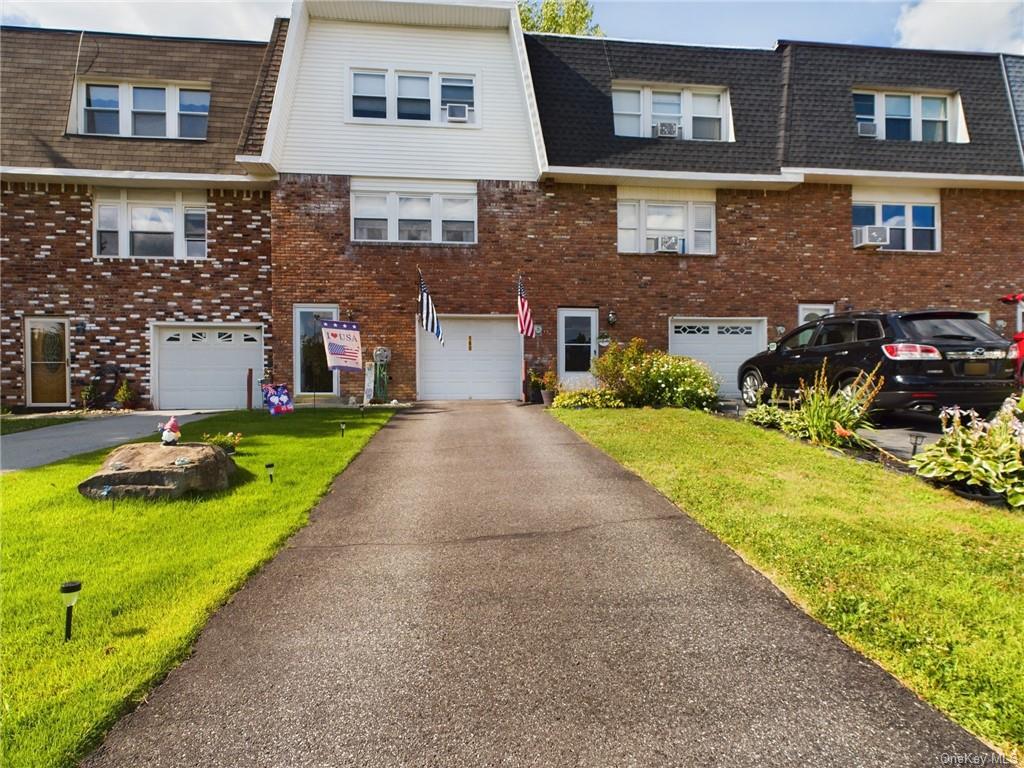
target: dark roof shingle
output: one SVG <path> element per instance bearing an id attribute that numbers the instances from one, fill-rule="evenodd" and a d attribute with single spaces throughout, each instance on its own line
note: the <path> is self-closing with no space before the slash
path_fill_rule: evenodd
<path id="1" fill-rule="evenodd" d="M 277 18 L 268 44 L 266 48 L 239 142 L 238 149 L 239 154 L 257 156 L 261 154 L 271 111 L 286 40 L 289 20 L 284 18 Z"/>

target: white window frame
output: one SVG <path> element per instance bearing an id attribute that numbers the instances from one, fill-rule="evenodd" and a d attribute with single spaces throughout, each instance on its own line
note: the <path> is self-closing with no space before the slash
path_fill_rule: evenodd
<path id="1" fill-rule="evenodd" d="M 886 140 L 886 122 L 885 105 L 886 97 L 894 96 L 909 97 L 911 101 L 910 121 L 911 125 L 911 142 L 942 144 L 940 143 L 968 143 L 969 139 L 966 128 L 966 124 L 962 117 L 962 109 L 959 94 L 900 91 L 874 91 L 855 88 L 851 93 L 851 108 L 853 94 L 874 97 L 874 116 L 873 121 L 876 126 L 876 140 Z M 932 118 L 923 118 L 922 101 L 926 98 L 937 98 L 946 100 L 946 142 L 923 142 L 923 120 Z M 869 122 L 859 119 L 854 113 L 854 126 L 859 122 Z"/>
<path id="2" fill-rule="evenodd" d="M 94 259 L 137 259 L 151 261 L 200 261 L 208 258 L 209 225 L 208 212 L 206 205 L 193 199 L 193 195 L 178 191 L 167 190 L 165 195 L 148 199 L 132 199 L 128 189 L 120 189 L 117 195 L 110 193 L 101 193 L 93 196 L 92 238 L 93 242 L 92 251 Z M 174 225 L 174 247 L 172 256 L 134 256 L 130 254 L 131 234 L 131 209 L 135 207 L 169 207 L 173 209 Z M 203 257 L 188 257 L 184 223 L 185 211 L 203 211 L 207 218 L 205 247 Z M 118 207 L 118 255 L 99 254 L 99 209 L 105 206 Z"/>
<path id="3" fill-rule="evenodd" d="M 344 122 L 354 124 L 415 126 L 451 129 L 478 129 L 482 127 L 481 92 L 481 76 L 477 73 L 461 72 L 423 68 L 407 68 L 349 67 L 346 79 L 346 91 L 344 99 Z M 430 109 L 430 120 L 398 118 L 398 76 L 429 77 Z M 385 75 L 385 118 L 357 117 L 353 113 L 354 79 L 357 74 Z M 441 106 L 441 92 L 442 78 L 455 78 L 471 80 L 473 84 L 473 106 L 468 109 L 469 119 L 465 122 L 448 122 Z"/>
<path id="4" fill-rule="evenodd" d="M 352 243 L 384 245 L 443 245 L 447 246 L 474 245 L 478 243 L 479 233 L 479 215 L 478 198 L 475 193 L 426 191 L 422 189 L 412 189 L 400 191 L 382 191 L 367 189 L 353 189 L 350 196 L 350 239 Z M 425 241 L 399 240 L 399 200 L 402 197 L 430 198 L 431 222 L 431 240 Z M 356 200 L 360 197 L 386 197 L 387 229 L 387 240 L 356 239 L 355 235 L 356 209 Z M 474 201 L 473 236 L 472 241 L 446 241 L 442 239 L 442 200 L 447 198 L 461 200 L 470 200 Z"/>
<path id="5" fill-rule="evenodd" d="M 90 78 L 79 80 L 76 90 L 77 106 L 75 113 L 77 121 L 77 130 L 72 132 L 87 136 L 132 138 L 142 140 L 159 140 L 172 139 L 182 141 L 198 142 L 207 141 L 209 132 L 209 117 L 213 102 L 210 83 L 176 83 L 140 81 L 124 82 Z M 111 86 L 118 87 L 118 102 L 119 132 L 115 134 L 95 134 L 86 132 L 86 90 L 89 85 Z M 134 112 L 133 88 L 162 88 L 165 92 L 165 136 L 138 136 L 133 133 L 132 119 Z M 179 94 L 181 90 L 209 92 L 211 96 L 207 114 L 207 137 L 183 137 L 179 135 L 179 114 L 197 115 L 203 113 L 179 113 Z"/>
<path id="6" fill-rule="evenodd" d="M 293 370 L 293 393 L 295 397 L 302 395 L 311 396 L 315 393 L 301 391 L 300 387 L 301 381 L 301 342 L 299 334 L 300 326 L 300 312 L 308 312 L 321 313 L 322 319 L 339 320 L 339 307 L 335 304 L 306 303 L 308 304 L 293 304 L 292 330 Z M 339 370 L 332 370 L 332 393 L 317 392 L 316 395 L 332 395 L 337 396 L 339 392 Z"/>
<path id="7" fill-rule="evenodd" d="M 677 256 L 714 256 L 717 252 L 717 203 L 705 201 L 626 199 L 618 199 L 616 214 L 618 220 L 619 206 L 628 205 L 635 206 L 637 215 L 636 240 L 636 250 L 622 250 L 618 243 L 618 226 L 617 230 L 617 248 L 619 253 L 654 255 L 669 255 L 646 250 L 647 232 L 647 205 L 662 206 L 684 206 L 686 222 L 684 233 L 687 251 Z M 712 210 L 711 249 L 703 253 L 692 250 L 695 243 L 694 231 L 709 231 L 704 229 L 696 230 L 696 206 L 709 206 Z"/>
<path id="8" fill-rule="evenodd" d="M 615 133 L 618 137 L 655 139 L 656 121 L 654 115 L 653 96 L 654 92 L 665 93 L 679 93 L 681 105 L 680 128 L 677 139 L 712 143 L 731 142 L 735 140 L 732 129 L 730 96 L 728 88 L 711 86 L 680 86 L 653 84 L 615 83 L 611 93 L 620 92 L 640 93 L 640 125 L 642 133 L 639 137 Z M 695 95 L 715 95 L 720 97 L 721 139 L 693 139 L 693 97 Z M 638 113 L 615 112 L 613 107 L 613 120 L 615 114 L 634 116 Z M 699 117 L 714 117 L 711 115 L 695 115 Z"/>
<path id="9" fill-rule="evenodd" d="M 900 206 L 904 208 L 904 216 L 906 223 L 904 227 L 905 233 L 905 247 L 901 249 L 895 249 L 884 246 L 879 251 L 890 253 L 940 253 L 942 249 L 941 234 L 941 208 L 939 202 L 919 201 L 889 201 L 853 200 L 851 208 L 851 215 L 853 206 L 874 206 L 876 226 L 885 226 L 882 217 L 882 206 Z M 913 229 L 933 229 L 926 227 L 913 227 L 912 210 L 914 206 L 921 207 L 933 207 L 935 214 L 935 249 L 918 249 L 913 247 Z"/>

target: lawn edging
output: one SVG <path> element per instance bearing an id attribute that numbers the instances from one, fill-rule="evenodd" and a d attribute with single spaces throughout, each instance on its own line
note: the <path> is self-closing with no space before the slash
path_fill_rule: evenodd
<path id="1" fill-rule="evenodd" d="M 846 644 L 875 661 L 925 701 L 1018 760 L 1024 755 L 1024 683 L 1017 672 L 1024 663 L 1024 516 L 977 505 L 903 475 L 731 419 L 679 409 L 559 411 L 551 415 L 644 480 L 775 584 L 794 604 L 834 632 Z"/>

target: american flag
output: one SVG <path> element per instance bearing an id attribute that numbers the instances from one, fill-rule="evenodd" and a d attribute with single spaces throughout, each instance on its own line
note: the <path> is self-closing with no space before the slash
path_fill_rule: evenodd
<path id="1" fill-rule="evenodd" d="M 441 325 L 429 291 L 423 277 L 422 272 L 418 270 L 419 278 L 419 310 L 422 326 L 425 330 L 432 334 L 438 339 L 443 347 L 444 341 Z"/>
<path id="2" fill-rule="evenodd" d="M 527 337 L 535 337 L 535 329 L 529 304 L 525 292 L 523 281 L 521 275 L 518 277 L 517 292 L 517 308 L 518 326 L 520 334 Z"/>
<path id="3" fill-rule="evenodd" d="M 353 361 L 359 361 L 359 349 L 334 342 L 328 342 L 328 351 L 330 355 Z"/>

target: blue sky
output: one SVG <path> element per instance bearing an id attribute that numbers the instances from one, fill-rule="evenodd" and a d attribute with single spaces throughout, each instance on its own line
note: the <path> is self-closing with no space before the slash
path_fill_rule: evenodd
<path id="1" fill-rule="evenodd" d="M 608 36 L 698 44 L 770 47 L 780 38 L 947 49 L 1000 51 L 1024 54 L 1024 0 L 921 0 L 848 2 L 837 0 L 780 2 L 776 0 L 727 0 L 692 2 L 681 0 L 595 0 L 596 19 Z M 259 39 L 268 38 L 274 16 L 289 14 L 290 0 L 3 0 L 4 23 L 143 33 Z"/>

